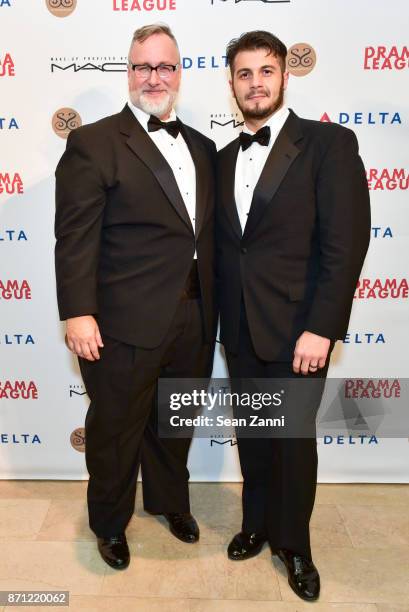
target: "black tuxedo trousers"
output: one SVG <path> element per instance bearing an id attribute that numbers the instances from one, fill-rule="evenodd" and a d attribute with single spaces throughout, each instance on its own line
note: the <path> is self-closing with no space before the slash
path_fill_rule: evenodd
<path id="1" fill-rule="evenodd" d="M 98 537 L 113 535 L 124 531 L 134 511 L 137 478 L 140 465 L 142 470 L 144 509 L 150 513 L 190 512 L 187 461 L 191 439 L 160 438 L 157 432 L 157 408 L 155 400 L 158 378 L 199 378 L 211 376 L 214 344 L 204 343 L 202 308 L 201 299 L 185 299 L 180 301 L 163 342 L 156 349 L 144 349 L 104 336 L 104 347 L 101 351 L 101 360 L 93 362 L 79 358 L 81 372 L 91 401 L 86 417 L 86 463 L 89 474 L 88 496 L 89 525 Z"/>
<path id="2" fill-rule="evenodd" d="M 251 438 L 238 436 L 237 441 L 243 481 L 242 498 L 243 521 L 242 530 L 248 533 L 265 533 L 272 550 L 283 548 L 293 551 L 311 559 L 309 524 L 315 500 L 318 461 L 317 450 L 317 442 L 315 437 L 281 438 Z M 302 374 L 293 373 L 292 362 L 280 361 L 264 361 L 257 356 L 250 334 L 243 300 L 240 311 L 239 345 L 237 354 L 226 351 L 227 363 L 233 386 L 235 380 L 253 378 L 290 379 L 305 378 Z M 314 385 L 314 405 L 295 405 L 290 408 L 301 412 L 310 414 L 317 413 L 325 383 L 330 357 L 329 353 L 326 366 L 309 377 L 322 379 L 322 385 Z M 330 352 L 335 344 L 331 343 Z"/>

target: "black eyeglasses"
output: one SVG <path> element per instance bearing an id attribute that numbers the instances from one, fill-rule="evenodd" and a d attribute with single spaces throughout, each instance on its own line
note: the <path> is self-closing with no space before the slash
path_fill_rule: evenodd
<path id="1" fill-rule="evenodd" d="M 152 71 L 156 71 L 158 75 L 161 79 L 167 79 L 179 68 L 179 64 L 172 65 L 170 64 L 160 64 L 156 66 L 152 66 L 148 64 L 134 64 L 129 61 L 129 65 L 134 72 L 137 77 L 143 79 L 148 79 L 151 75 Z"/>

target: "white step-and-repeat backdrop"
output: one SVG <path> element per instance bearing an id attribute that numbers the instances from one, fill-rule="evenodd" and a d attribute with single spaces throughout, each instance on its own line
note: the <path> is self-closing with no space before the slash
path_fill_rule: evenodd
<path id="1" fill-rule="evenodd" d="M 404 0 L 380 1 L 311 0 L 0 0 L 0 478 L 85 478 L 83 423 L 88 403 L 75 361 L 63 343 L 63 328 L 57 317 L 53 264 L 54 168 L 64 149 L 68 131 L 121 110 L 127 98 L 126 58 L 133 30 L 142 25 L 162 20 L 170 25 L 179 41 L 184 71 L 178 112 L 182 119 L 215 140 L 219 149 L 235 137 L 242 123 L 229 93 L 225 56 L 226 43 L 244 31 L 254 29 L 269 29 L 288 45 L 291 74 L 287 100 L 296 113 L 307 118 L 342 124 L 356 131 L 366 168 L 372 203 L 372 243 L 357 290 L 350 327 L 344 342 L 337 342 L 330 374 L 334 377 L 373 377 L 382 394 L 388 393 L 384 379 L 404 379 L 409 370 L 408 279 L 409 212 L 408 95 L 409 87 L 409 4 Z M 340 437 L 336 432 L 318 440 L 321 482 L 409 482 L 409 439 L 386 439 L 360 433 Z M 190 460 L 191 480 L 236 480 L 240 478 L 235 440 L 199 440 L 193 442 Z M 218 349 L 214 375 L 225 376 L 224 362 Z"/>

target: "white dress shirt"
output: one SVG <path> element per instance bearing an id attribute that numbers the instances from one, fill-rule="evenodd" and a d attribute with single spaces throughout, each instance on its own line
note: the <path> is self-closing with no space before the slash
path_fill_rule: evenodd
<path id="1" fill-rule="evenodd" d="M 263 126 L 269 126 L 271 131 L 271 138 L 268 146 L 262 146 L 257 141 L 244 151 L 240 147 L 236 163 L 235 182 L 235 200 L 243 234 L 245 228 L 253 196 L 253 193 L 275 141 L 289 114 L 288 108 L 284 106 L 277 110 L 272 116 Z M 245 126 L 243 131 L 251 135 L 255 133 L 250 130 Z"/>
<path id="2" fill-rule="evenodd" d="M 151 116 L 129 102 L 129 106 L 133 113 L 137 119 L 164 157 L 172 170 L 180 192 L 187 210 L 194 232 L 195 230 L 196 204 L 196 169 L 188 147 L 180 131 L 176 139 L 172 137 L 166 130 L 162 129 L 152 132 L 148 132 L 148 121 Z M 176 114 L 173 109 L 170 116 L 167 121 L 176 121 Z M 193 259 L 197 258 L 196 251 Z"/>

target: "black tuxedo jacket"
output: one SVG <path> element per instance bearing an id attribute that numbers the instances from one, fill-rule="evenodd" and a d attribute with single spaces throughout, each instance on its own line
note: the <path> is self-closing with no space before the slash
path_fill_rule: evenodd
<path id="1" fill-rule="evenodd" d="M 258 357 L 267 361 L 292 360 L 296 339 L 306 330 L 334 340 L 345 338 L 354 292 L 369 243 L 370 227 L 370 208 L 367 182 L 355 135 L 352 131 L 341 126 L 302 119 L 291 111 L 273 146 L 255 190 L 244 233 L 241 229 L 234 196 L 235 169 L 239 146 L 238 138 L 218 153 L 217 255 L 221 316 L 221 341 L 230 352 L 236 353 L 238 349 L 240 302 L 244 300 L 251 337 Z"/>
<path id="2" fill-rule="evenodd" d="M 197 180 L 196 227 L 195 234 L 171 168 L 127 105 L 121 112 L 75 130 L 69 136 L 66 149 L 56 169 L 56 241 L 55 256 L 58 305 L 61 319 L 90 314 L 95 315 L 103 333 L 129 344 L 144 348 L 154 348 L 160 344 L 169 327 L 190 269 L 196 247 L 201 288 L 206 341 L 213 342 L 217 320 L 214 280 L 214 184 L 216 150 L 213 142 L 190 127 L 183 125 L 182 132 L 195 164 Z"/>

